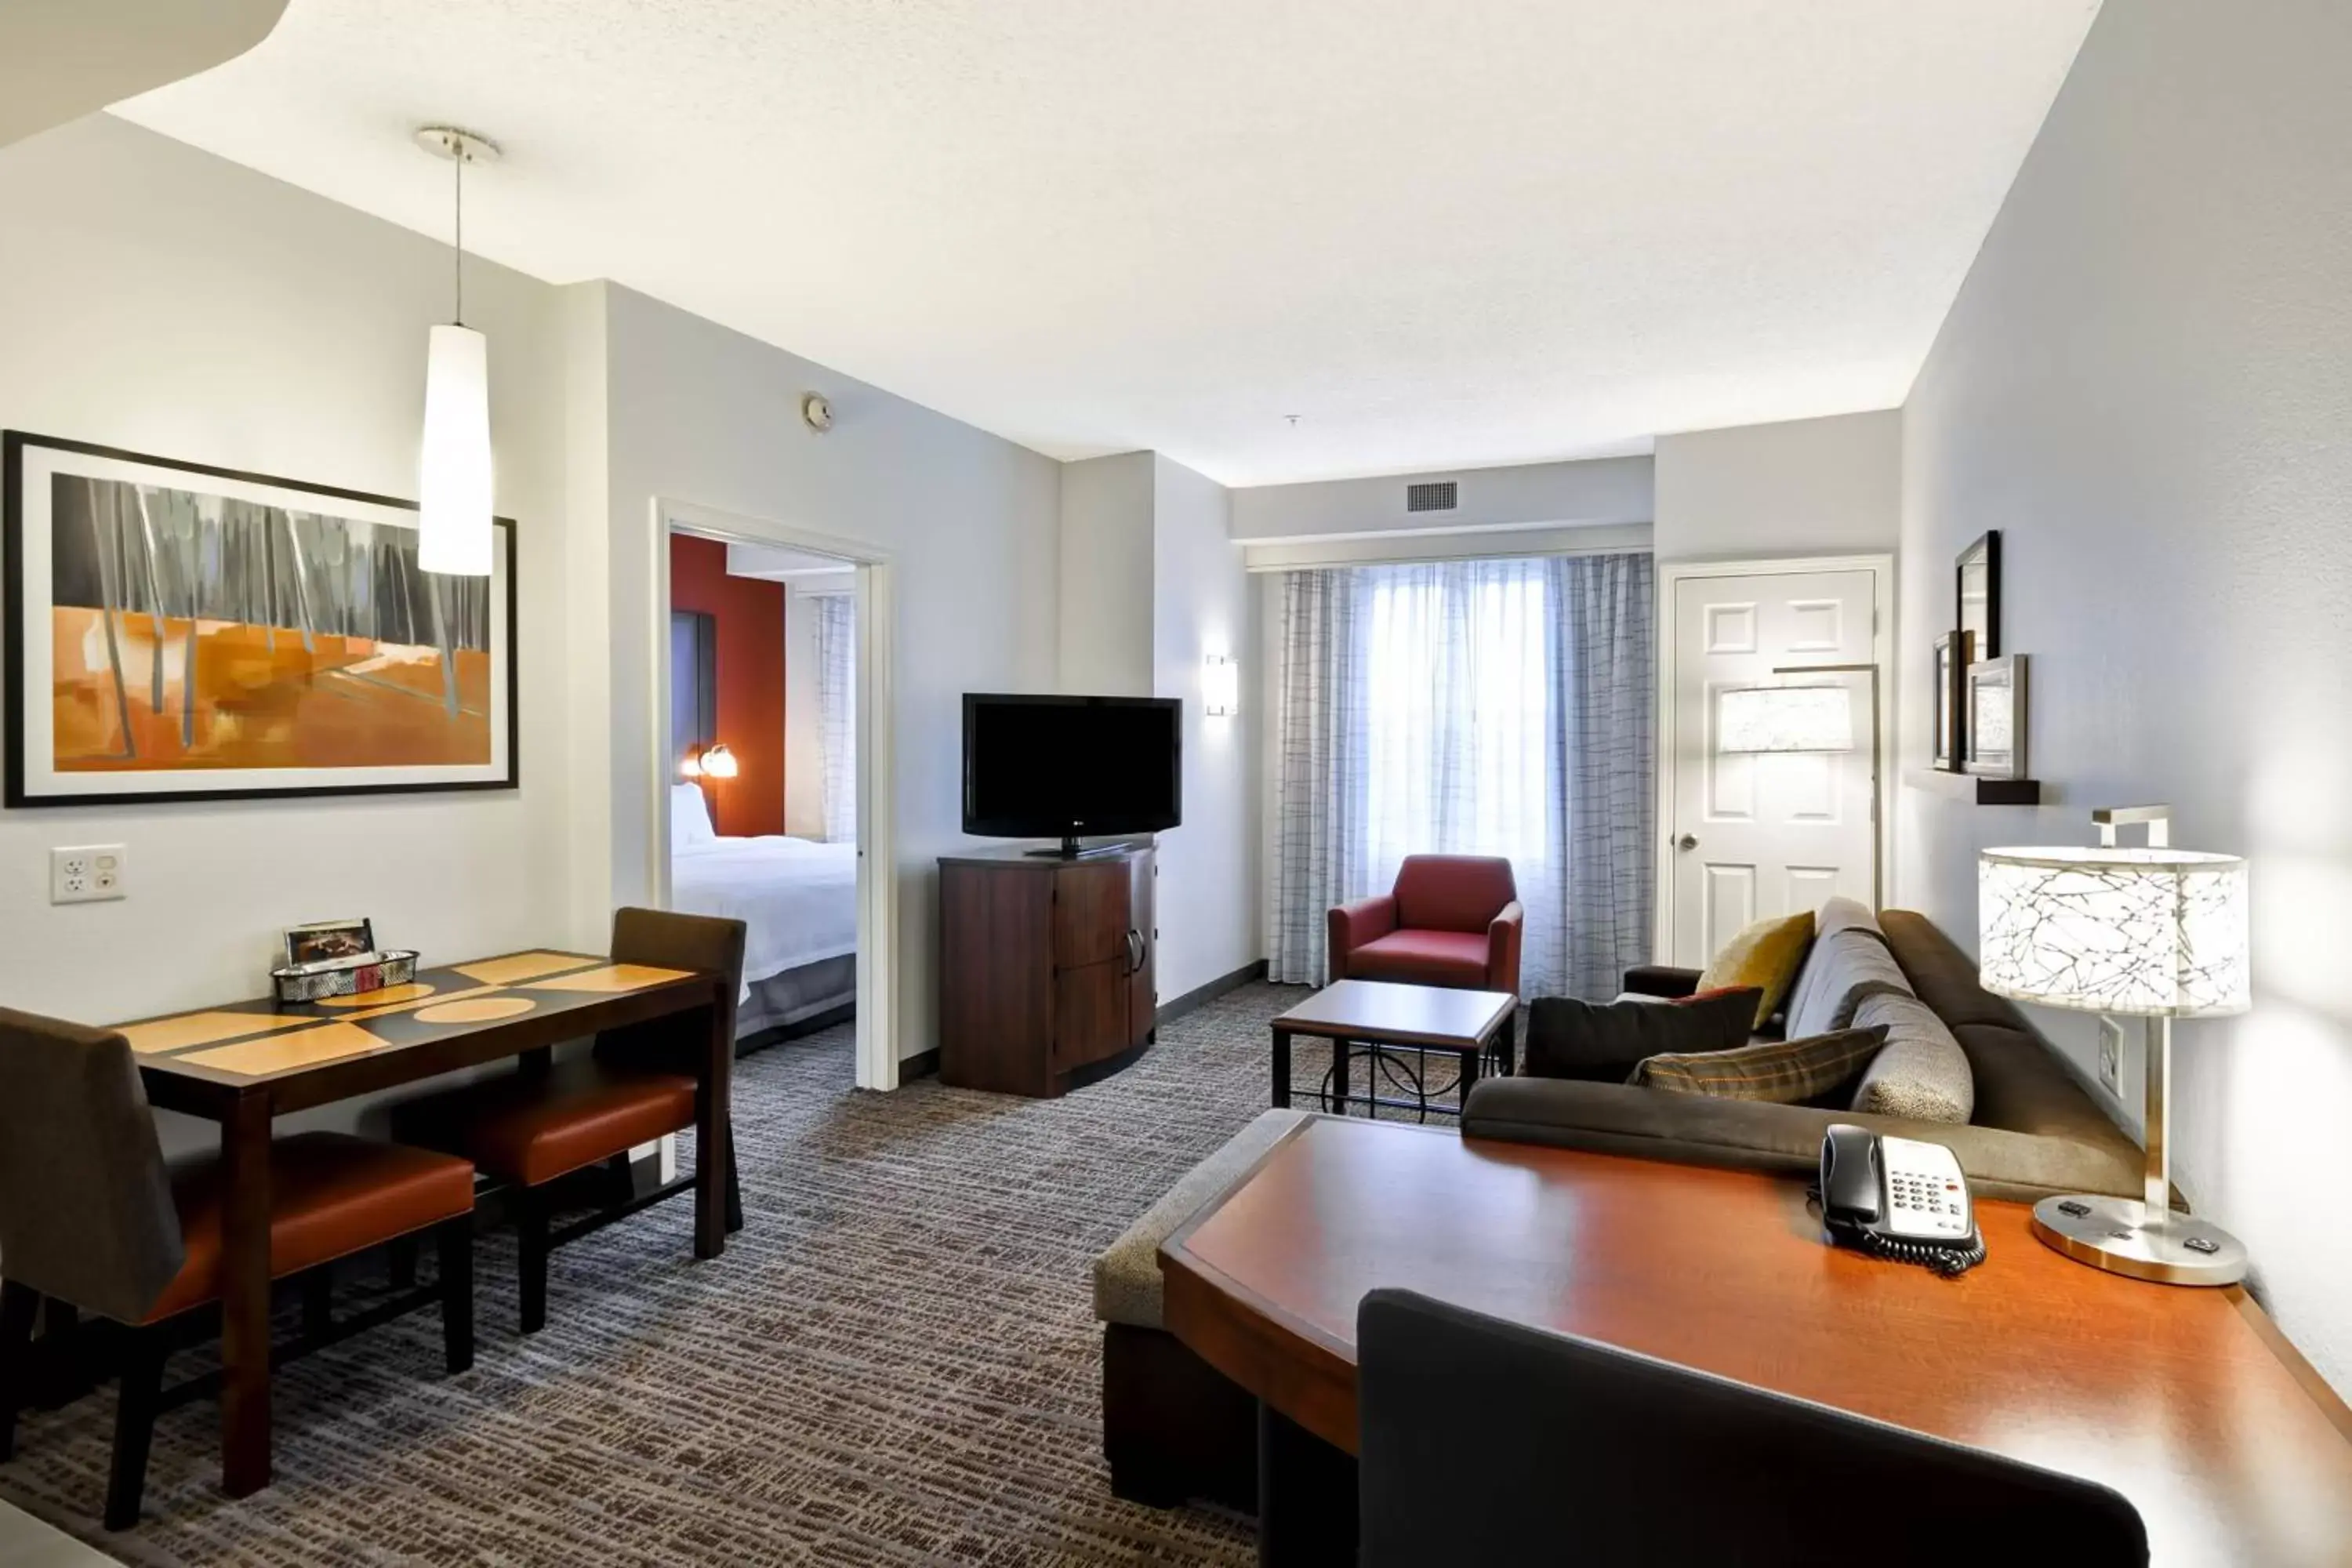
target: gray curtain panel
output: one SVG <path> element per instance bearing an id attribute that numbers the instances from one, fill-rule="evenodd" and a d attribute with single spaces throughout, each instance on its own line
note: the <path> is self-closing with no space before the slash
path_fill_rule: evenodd
<path id="1" fill-rule="evenodd" d="M 1327 973 L 1324 913 L 1332 904 L 1387 889 L 1404 854 L 1419 852 L 1498 854 L 1511 858 L 1528 915 L 1521 984 L 1527 994 L 1614 995 L 1622 969 L 1648 958 L 1654 859 L 1654 565 L 1647 552 L 1353 568 L 1287 574 L 1284 582 L 1271 971 L 1277 981 L 1319 984 Z"/>
<path id="2" fill-rule="evenodd" d="M 856 837 L 856 678 L 855 608 L 853 595 L 836 593 L 818 595 L 814 599 L 820 746 L 823 757 L 823 812 L 824 838 L 830 842 L 852 841 Z"/>

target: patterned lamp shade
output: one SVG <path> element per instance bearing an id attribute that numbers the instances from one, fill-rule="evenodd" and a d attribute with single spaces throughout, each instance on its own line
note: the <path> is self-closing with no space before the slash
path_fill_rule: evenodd
<path id="1" fill-rule="evenodd" d="M 2238 857 L 2158 847 L 2016 847 L 1985 849 L 1979 858 L 1980 973 L 1986 989 L 2018 1000 L 2108 1014 L 2191 1017 L 2242 1012 L 2250 1005 L 2249 909 L 2247 863 Z"/>
<path id="2" fill-rule="evenodd" d="M 1717 752 L 1728 753 L 1798 752 L 1839 752 L 1854 751 L 1851 692 L 1843 686 L 1744 687 L 1722 691 L 1717 702 Z"/>

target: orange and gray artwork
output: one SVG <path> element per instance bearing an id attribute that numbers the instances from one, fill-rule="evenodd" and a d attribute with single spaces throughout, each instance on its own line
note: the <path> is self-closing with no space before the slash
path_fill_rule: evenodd
<path id="1" fill-rule="evenodd" d="M 488 763 L 491 759 L 491 580 L 421 574 L 410 529 L 161 486 L 57 473 L 51 481 L 54 767 L 61 773 L 236 769 L 353 768 Z"/>

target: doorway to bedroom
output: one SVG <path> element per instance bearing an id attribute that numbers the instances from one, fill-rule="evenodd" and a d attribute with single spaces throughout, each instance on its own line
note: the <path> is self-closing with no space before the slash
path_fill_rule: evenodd
<path id="1" fill-rule="evenodd" d="M 749 520 L 687 521 L 672 514 L 664 533 L 660 710 L 661 879 L 667 908 L 740 920 L 746 924 L 744 989 L 739 1000 L 738 1053 L 779 1047 L 851 1023 L 858 1037 L 856 1080 L 860 1087 L 892 1088 L 897 1081 L 883 976 L 889 921 L 876 920 L 877 883 L 863 798 L 875 775 L 865 752 L 875 683 L 863 651 L 877 577 L 887 563 L 832 552 Z"/>

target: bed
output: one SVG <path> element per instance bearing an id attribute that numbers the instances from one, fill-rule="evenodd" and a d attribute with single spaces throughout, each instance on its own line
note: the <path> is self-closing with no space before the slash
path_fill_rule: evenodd
<path id="1" fill-rule="evenodd" d="M 813 1019 L 854 1003 L 856 988 L 856 847 L 853 843 L 826 843 L 790 837 L 724 837 L 714 834 L 700 786 L 681 783 L 672 792 L 672 907 L 677 910 L 743 920 L 747 928 L 743 994 L 739 1002 L 738 1038 Z"/>

